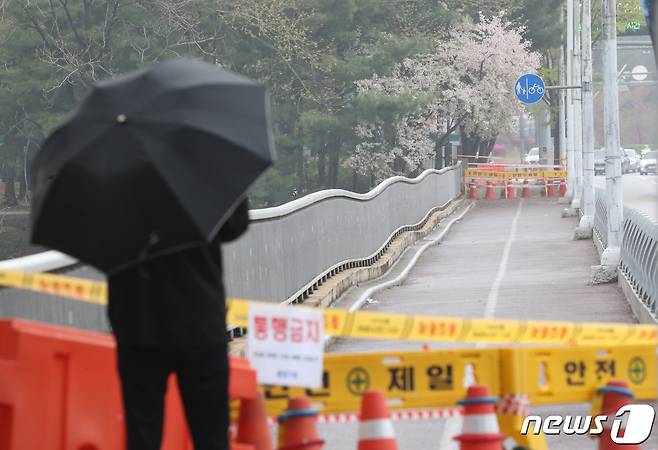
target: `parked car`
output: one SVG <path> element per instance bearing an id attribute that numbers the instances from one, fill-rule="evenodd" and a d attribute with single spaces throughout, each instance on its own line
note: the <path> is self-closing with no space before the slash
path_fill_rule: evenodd
<path id="1" fill-rule="evenodd" d="M 641 159 L 640 157 L 634 149 L 624 149 L 624 154 L 628 157 L 629 161 L 629 166 L 628 171 L 631 172 L 638 172 L 640 168 L 640 163 Z"/>
<path id="2" fill-rule="evenodd" d="M 657 168 L 658 150 L 654 150 L 645 154 L 640 162 L 640 174 L 643 175 L 650 173 L 657 173 Z"/>
<path id="3" fill-rule="evenodd" d="M 526 164 L 538 164 L 539 160 L 539 148 L 537 147 L 532 147 L 525 156 L 524 160 Z"/>
<path id="4" fill-rule="evenodd" d="M 601 175 L 605 174 L 605 148 L 595 150 L 594 156 L 594 169 L 595 175 Z M 622 155 L 622 159 L 621 164 L 622 174 L 627 174 L 630 170 L 630 160 L 624 151 L 620 147 L 620 151 Z"/>

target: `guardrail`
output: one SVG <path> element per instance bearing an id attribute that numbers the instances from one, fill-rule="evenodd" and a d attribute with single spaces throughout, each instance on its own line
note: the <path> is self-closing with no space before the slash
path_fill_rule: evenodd
<path id="1" fill-rule="evenodd" d="M 655 318 L 658 318 L 658 223 L 647 215 L 637 210 L 629 208 L 624 208 L 624 215 L 623 228 L 624 232 L 621 250 L 621 260 L 620 269 L 639 298 L 649 310 Z M 601 188 L 596 190 L 596 211 L 594 221 L 594 229 L 604 248 L 607 246 L 607 211 L 604 198 L 604 192 Z"/>
<path id="2" fill-rule="evenodd" d="M 370 264 L 381 256 L 393 238 L 403 231 L 422 227 L 431 212 L 461 195 L 462 165 L 457 165 L 440 170 L 428 169 L 416 178 L 394 177 L 386 180 L 365 195 L 337 189 L 320 191 L 277 207 L 250 211 L 251 224 L 245 236 L 223 247 L 225 275 L 228 296 L 280 302 L 292 302 L 302 299 L 329 277 L 345 269 Z M 0 289 L 0 316 L 29 318 L 48 322 L 104 331 L 108 329 L 104 308 L 96 305 L 83 304 L 43 294 L 12 289 Z M 45 252 L 39 254 L 0 262 L 0 268 L 29 271 L 56 271 L 87 278 L 102 279 L 104 275 L 59 252 Z"/>

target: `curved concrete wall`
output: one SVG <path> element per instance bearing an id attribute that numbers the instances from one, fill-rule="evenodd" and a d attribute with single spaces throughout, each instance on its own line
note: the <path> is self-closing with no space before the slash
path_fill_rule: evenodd
<path id="1" fill-rule="evenodd" d="M 460 165 L 440 170 L 427 170 L 415 179 L 397 177 L 389 178 L 367 194 L 358 194 L 341 190 L 328 190 L 317 192 L 278 207 L 250 211 L 251 224 L 247 233 L 235 242 L 224 246 L 223 253 L 228 296 L 280 302 L 292 301 L 327 274 L 351 261 L 364 260 L 377 253 L 390 237 L 400 228 L 421 222 L 429 211 L 448 202 L 461 194 L 462 169 Z M 0 289 L 0 316 L 26 318 L 99 330 L 107 330 L 104 308 L 42 294 L 12 289 Z M 76 261 L 57 252 L 47 252 L 0 263 L 0 268 L 31 271 L 59 271 L 74 276 L 102 279 L 103 275 L 90 268 L 76 265 Z"/>

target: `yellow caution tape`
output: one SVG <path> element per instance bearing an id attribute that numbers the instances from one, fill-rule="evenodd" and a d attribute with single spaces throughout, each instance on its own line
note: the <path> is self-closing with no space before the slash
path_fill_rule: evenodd
<path id="1" fill-rule="evenodd" d="M 375 339 L 408 340 L 430 342 L 480 342 L 503 343 L 544 343 L 590 345 L 615 344 L 641 344 L 658 345 L 658 327 L 651 325 L 617 324 L 613 323 L 583 323 L 540 321 L 524 321 L 493 319 L 469 319 L 454 317 L 392 314 L 360 311 L 351 312 L 335 309 L 325 309 L 323 312 L 325 333 L 332 336 L 343 337 Z M 231 299 L 229 303 L 227 322 L 240 327 L 248 327 L 248 300 Z"/>
<path id="2" fill-rule="evenodd" d="M 466 169 L 464 172 L 464 178 L 471 178 L 486 179 L 490 178 L 497 179 L 546 179 L 567 178 L 567 172 L 562 170 L 556 171 L 551 170 L 529 169 L 520 169 L 517 171 L 493 171 L 486 169 Z"/>
<path id="3" fill-rule="evenodd" d="M 8 270 L 0 270 L 0 286 L 8 287 L 55 295 L 75 300 L 91 303 L 103 305 L 107 303 L 107 284 L 103 282 L 48 273 L 36 273 Z"/>
<path id="4" fill-rule="evenodd" d="M 651 325 L 643 325 L 604 323 L 585 323 L 488 319 L 470 319 L 454 317 L 390 314 L 362 311 L 351 312 L 337 309 L 324 309 L 325 334 L 339 337 L 448 342 L 534 343 L 579 344 L 584 345 L 597 344 L 647 344 L 658 345 L 658 327 Z M 55 295 L 74 300 L 103 305 L 107 303 L 107 283 L 47 273 L 29 273 L 10 270 L 0 270 L 0 286 L 22 289 Z M 228 303 L 227 323 L 240 327 L 247 328 L 249 300 L 231 299 Z"/>

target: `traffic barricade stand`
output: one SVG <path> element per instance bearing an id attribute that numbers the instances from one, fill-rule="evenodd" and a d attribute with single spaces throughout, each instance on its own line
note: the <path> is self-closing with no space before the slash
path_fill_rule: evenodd
<path id="1" fill-rule="evenodd" d="M 123 411 L 114 353 L 114 340 L 110 335 L 45 324 L 24 320 L 0 320 L 0 448 L 4 450 L 39 449 L 47 442 L 51 450 L 86 449 L 118 449 L 125 447 L 125 435 L 123 421 Z"/>
<path id="2" fill-rule="evenodd" d="M 521 434 L 522 425 L 525 418 L 529 413 L 530 399 L 527 391 L 528 363 L 524 349 L 518 348 L 500 349 L 501 365 L 502 369 L 501 378 L 501 395 L 497 407 L 497 417 L 501 432 L 509 439 L 513 440 L 518 447 L 534 450 L 547 450 L 548 448 L 543 431 L 536 435 L 533 433 Z"/>
<path id="3" fill-rule="evenodd" d="M 42 448 L 44 442 L 49 442 L 52 450 L 84 449 L 88 450 L 125 448 L 124 414 L 119 379 L 116 368 L 115 340 L 108 334 L 18 319 L 0 320 L 0 449 L 7 450 Z M 162 450 L 191 450 L 192 446 L 174 376 L 171 376 L 166 399 L 166 410 Z M 233 398 L 253 398 L 257 393 L 256 373 L 243 358 L 230 357 L 229 396 Z M 236 447 L 246 450 L 250 447 Z"/>

